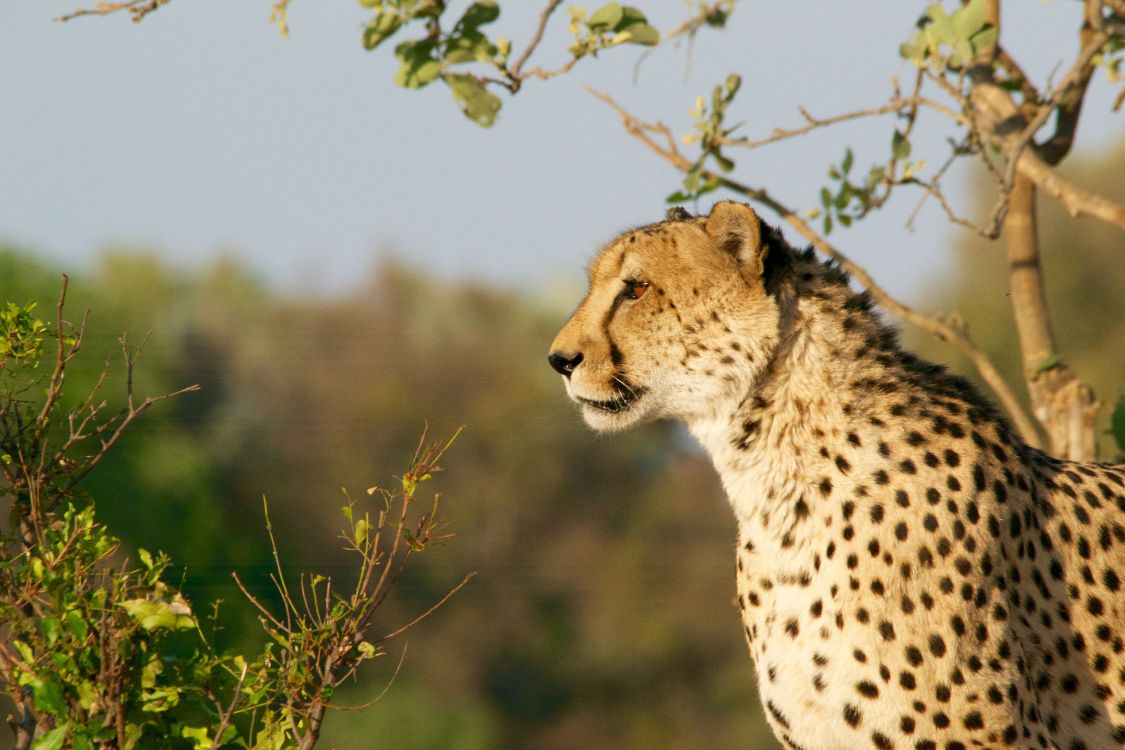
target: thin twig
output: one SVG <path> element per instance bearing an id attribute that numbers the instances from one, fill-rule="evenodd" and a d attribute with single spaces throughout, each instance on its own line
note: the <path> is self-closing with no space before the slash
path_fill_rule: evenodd
<path id="1" fill-rule="evenodd" d="M 458 584 L 449 591 L 439 600 L 424 612 L 416 617 L 405 625 L 391 632 L 380 637 L 377 642 L 389 640 L 408 630 L 427 617 L 439 608 L 470 581 L 474 576 L 476 572 L 470 572 Z"/>
<path id="2" fill-rule="evenodd" d="M 548 23 L 551 16 L 562 2 L 562 0 L 550 0 L 541 13 L 536 29 L 528 45 L 513 66 L 509 69 L 508 74 L 517 87 L 526 76 L 522 74 L 522 69 L 542 40 Z"/>
<path id="3" fill-rule="evenodd" d="M 670 41 L 686 34 L 692 37 L 703 26 L 717 13 L 732 13 L 736 0 L 719 0 L 711 4 L 702 3 L 697 13 L 677 26 L 664 33 L 661 38 L 663 42 Z"/>
<path id="4" fill-rule="evenodd" d="M 229 705 L 224 709 L 216 700 L 216 707 L 220 709 L 220 721 L 215 733 L 210 750 L 218 750 L 222 743 L 223 735 L 230 723 L 231 718 L 241 698 L 241 690 L 248 672 L 249 664 L 243 663 L 240 675 L 233 691 L 233 696 Z"/>
<path id="5" fill-rule="evenodd" d="M 740 138 L 721 138 L 716 140 L 716 145 L 731 146 L 752 149 L 804 135 L 814 130 L 854 120 L 894 113 L 913 107 L 924 106 L 935 110 L 964 125 L 966 119 L 963 115 L 928 98 L 916 95 L 909 97 L 895 97 L 883 105 L 850 112 L 825 118 L 814 117 L 803 107 L 799 108 L 800 113 L 807 123 L 803 126 L 789 129 L 775 128 L 770 136 L 758 139 Z"/>
<path id="6" fill-rule="evenodd" d="M 56 18 L 57 22 L 66 22 L 78 17 L 90 15 L 105 16 L 124 10 L 128 10 L 134 23 L 140 22 L 144 17 L 170 2 L 172 0 L 125 0 L 121 2 L 109 2 L 105 0 L 99 0 L 93 8 L 80 9 Z"/>

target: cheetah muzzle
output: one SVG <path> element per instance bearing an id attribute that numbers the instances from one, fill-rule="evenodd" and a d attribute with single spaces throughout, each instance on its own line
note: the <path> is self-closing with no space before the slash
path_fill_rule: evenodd
<path id="1" fill-rule="evenodd" d="M 611 431 L 662 417 L 681 421 L 708 452 L 722 480 L 738 524 L 737 598 L 768 721 L 786 748 L 950 750 L 1003 747 L 1091 750 L 1125 745 L 1125 467 L 1064 462 L 1025 445 L 1003 417 L 967 382 L 902 350 L 865 295 L 854 293 L 839 268 L 793 249 L 745 205 L 721 201 L 707 217 L 672 211 L 666 221 L 627 232 L 608 244 L 591 264 L 588 294 L 552 344 L 549 360 L 592 428 Z"/>

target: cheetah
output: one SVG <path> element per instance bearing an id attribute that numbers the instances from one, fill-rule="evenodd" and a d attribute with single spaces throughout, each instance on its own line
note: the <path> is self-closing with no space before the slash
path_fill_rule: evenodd
<path id="1" fill-rule="evenodd" d="M 589 267 L 589 292 L 554 341 L 548 359 L 591 428 L 609 432 L 654 419 L 679 420 L 711 456 L 737 521 L 737 600 L 767 719 L 785 748 L 815 750 L 956 750 L 1011 747 L 1092 750 L 1125 745 L 1125 466 L 1065 462 L 1024 444 L 1006 419 L 966 381 L 903 350 L 865 293 L 855 293 L 839 266 L 794 249 L 746 205 L 727 200 L 702 217 L 673 208 L 665 221 L 626 232 L 603 248 Z"/>

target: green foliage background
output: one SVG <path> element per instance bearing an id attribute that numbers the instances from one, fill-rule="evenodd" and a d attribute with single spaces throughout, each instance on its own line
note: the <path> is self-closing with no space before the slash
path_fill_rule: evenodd
<path id="1" fill-rule="evenodd" d="M 468 424 L 440 477 L 446 516 L 456 536 L 441 553 L 417 558 L 385 616 L 405 623 L 473 570 L 478 574 L 444 609 L 406 636 L 409 646 L 401 671 L 383 701 L 366 711 L 330 714 L 322 746 L 356 748 L 771 747 L 774 741 L 764 723 L 733 600 L 734 524 L 708 461 L 674 427 L 659 425 L 606 439 L 584 428 L 544 360 L 546 347 L 567 311 L 508 290 L 436 281 L 392 262 L 381 267 L 361 292 L 337 299 L 273 293 L 232 260 L 190 274 L 143 253 L 108 253 L 88 272 L 71 274 L 68 318 L 92 309 L 84 355 L 72 364 L 70 393 L 78 395 L 119 352 L 117 338 L 124 331 L 133 342 L 152 332 L 136 376 L 138 394 L 155 394 L 199 381 L 204 390 L 166 403 L 146 414 L 86 483 L 103 521 L 130 544 L 169 552 L 195 611 L 220 598 L 229 623 L 219 645 L 243 645 L 260 631 L 228 576 L 237 567 L 256 595 L 271 597 L 269 552 L 261 518 L 261 494 L 268 494 L 275 530 L 289 569 L 345 570 L 337 528 L 342 486 L 364 489 L 402 468 L 426 418 L 435 436 Z M 59 292 L 59 269 L 15 248 L 0 250 L 0 300 L 39 300 L 44 315 Z M 339 702 L 361 704 L 377 696 L 391 677 L 398 654 L 393 654 Z M 105 392 L 121 395 L 124 385 L 116 380 Z"/>

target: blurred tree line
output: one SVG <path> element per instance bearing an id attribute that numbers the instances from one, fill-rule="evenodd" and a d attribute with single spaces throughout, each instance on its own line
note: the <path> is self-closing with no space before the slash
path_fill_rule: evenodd
<path id="1" fill-rule="evenodd" d="M 477 576 L 439 612 L 410 633 L 404 665 L 382 702 L 364 712 L 337 714 L 326 723 L 325 747 L 397 748 L 770 747 L 774 741 L 763 720 L 732 600 L 731 547 L 735 529 L 710 465 L 674 427 L 660 425 L 608 439 L 595 438 L 583 427 L 543 359 L 545 346 L 565 313 L 535 298 L 473 284 L 437 281 L 397 263 L 385 263 L 361 291 L 333 299 L 274 293 L 236 262 L 227 259 L 190 273 L 145 254 L 113 252 L 85 272 L 71 275 L 69 311 L 92 310 L 84 351 L 68 371 L 72 394 L 83 393 L 108 362 L 121 356 L 117 338 L 124 331 L 135 344 L 151 333 L 136 373 L 138 392 L 162 392 L 198 382 L 203 391 L 161 405 L 140 420 L 85 484 L 109 528 L 131 544 L 170 553 L 196 612 L 222 598 L 228 629 L 220 636 L 232 647 L 259 636 L 253 614 L 234 589 L 229 571 L 238 569 L 256 597 L 270 598 L 270 555 L 261 515 L 261 496 L 268 495 L 276 534 L 289 569 L 347 570 L 337 532 L 342 485 L 356 491 L 382 481 L 404 465 L 426 419 L 434 436 L 468 425 L 438 479 L 453 539 L 440 554 L 419 556 L 386 611 L 406 622 L 474 570 Z M 49 305 L 58 295 L 60 269 L 15 248 L 0 249 L 0 299 Z M 394 670 L 395 655 L 339 702 L 360 705 L 379 695 Z M 104 393 L 124 394 L 124 383 L 110 381 Z"/>

